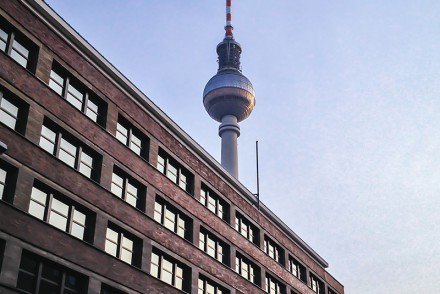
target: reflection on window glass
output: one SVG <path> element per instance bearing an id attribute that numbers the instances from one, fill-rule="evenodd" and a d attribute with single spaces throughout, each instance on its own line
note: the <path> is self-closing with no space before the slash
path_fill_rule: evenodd
<path id="1" fill-rule="evenodd" d="M 51 190 L 42 186 L 34 186 L 32 189 L 28 213 L 50 224 L 55 227 L 68 233 L 80 239 L 84 240 L 86 228 L 87 214 L 75 204 L 64 200 L 65 197 L 59 195 L 55 195 Z"/>

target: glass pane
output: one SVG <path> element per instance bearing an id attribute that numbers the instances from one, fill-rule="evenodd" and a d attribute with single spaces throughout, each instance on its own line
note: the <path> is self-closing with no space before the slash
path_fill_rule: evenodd
<path id="1" fill-rule="evenodd" d="M 87 154 L 86 152 L 82 151 L 81 154 L 81 162 L 91 167 L 93 166 L 93 157 Z"/>
<path id="2" fill-rule="evenodd" d="M 80 239 L 83 239 L 84 237 L 84 231 L 86 229 L 82 226 L 76 223 L 72 223 L 71 235 L 72 235 Z"/>
<path id="3" fill-rule="evenodd" d="M 13 104 L 4 97 L 3 97 L 0 102 L 0 108 L 4 109 L 5 111 L 14 117 L 17 117 L 18 113 L 18 107 Z"/>
<path id="4" fill-rule="evenodd" d="M 42 220 L 44 220 L 45 208 L 46 207 L 42 205 L 32 200 L 31 199 L 28 212 L 32 215 Z"/>
<path id="5" fill-rule="evenodd" d="M 118 241 L 118 233 L 113 230 L 109 228 L 107 228 L 107 232 L 106 239 L 113 241 L 115 243 L 119 242 Z"/>
<path id="6" fill-rule="evenodd" d="M 66 231 L 67 223 L 67 218 L 53 211 L 52 211 L 50 215 L 49 224 L 50 224 L 64 231 Z"/>
<path id="7" fill-rule="evenodd" d="M 75 276 L 71 274 L 67 273 L 66 275 L 65 282 L 65 286 L 75 290 L 80 290 L 80 280 Z"/>
<path id="8" fill-rule="evenodd" d="M 83 93 L 82 93 L 70 84 L 68 85 L 68 89 L 67 98 L 66 96 L 67 101 L 73 105 L 73 106 L 81 111 L 82 107 L 83 97 Z"/>
<path id="9" fill-rule="evenodd" d="M 177 182 L 177 169 L 173 166 L 169 164 L 168 166 L 167 177 L 174 182 Z"/>
<path id="10" fill-rule="evenodd" d="M 79 169 L 79 172 L 87 177 L 89 177 L 90 178 L 92 174 L 92 168 L 90 166 L 86 165 L 81 162 Z"/>
<path id="11" fill-rule="evenodd" d="M 39 289 L 39 293 L 50 294 L 59 294 L 59 285 L 53 284 L 47 281 L 41 280 Z"/>
<path id="12" fill-rule="evenodd" d="M 123 237 L 122 240 L 122 247 L 128 250 L 133 251 L 133 241 L 125 237 Z"/>
<path id="13" fill-rule="evenodd" d="M 42 273 L 42 277 L 56 283 L 59 283 L 61 280 L 61 272 L 60 270 L 49 265 L 45 264 L 43 267 Z"/>
<path id="14" fill-rule="evenodd" d="M 150 272 L 151 275 L 157 278 L 159 278 L 158 271 L 158 265 L 153 263 L 151 263 Z"/>
<path id="15" fill-rule="evenodd" d="M 105 247 L 105 251 L 110 254 L 116 257 L 117 253 L 117 244 L 114 243 L 108 240 L 106 240 Z"/>
<path id="16" fill-rule="evenodd" d="M 156 202 L 155 203 L 154 218 L 157 222 L 162 223 L 162 209 L 164 207 L 160 204 Z"/>
<path id="17" fill-rule="evenodd" d="M 125 249 L 122 249 L 122 250 L 121 254 L 120 259 L 123 260 L 123 261 L 131 264 L 132 262 L 132 252 Z"/>
<path id="18" fill-rule="evenodd" d="M 60 95 L 62 95 L 63 86 L 64 84 L 64 80 L 62 77 L 52 70 L 50 74 L 49 87 L 51 87 L 54 91 Z"/>
<path id="19" fill-rule="evenodd" d="M 95 103 L 90 100 L 88 100 L 86 111 L 86 113 L 85 114 L 91 119 L 96 122 L 98 117 L 98 107 Z"/>
<path id="20" fill-rule="evenodd" d="M 9 128 L 14 129 L 15 129 L 16 122 L 16 118 L 7 113 L 2 109 L 0 109 L 0 121 L 9 127 Z"/>
<path id="21" fill-rule="evenodd" d="M 17 288 L 23 290 L 28 293 L 35 293 L 35 280 L 36 278 L 32 275 L 20 271 L 18 275 L 17 286 Z"/>
<path id="22" fill-rule="evenodd" d="M 125 145 L 127 144 L 128 130 L 119 123 L 117 123 L 117 125 L 116 138 Z"/>
<path id="23" fill-rule="evenodd" d="M 84 225 L 85 225 L 86 217 L 86 215 L 77 210 L 75 210 L 73 216 L 73 220 L 77 223 Z"/>
<path id="24" fill-rule="evenodd" d="M 34 187 L 32 189 L 31 195 L 31 199 L 40 203 L 44 205 L 46 204 L 47 194 L 44 192 Z"/>
<path id="25" fill-rule="evenodd" d="M 30 258 L 26 255 L 22 255 L 21 261 L 20 264 L 20 269 L 22 269 L 26 271 L 31 273 L 35 273 L 37 269 L 38 262 L 35 260 Z"/>
<path id="26" fill-rule="evenodd" d="M 16 61 L 22 66 L 26 68 L 27 66 L 28 57 L 29 51 L 20 45 L 18 42 L 14 41 L 13 43 L 13 47 L 11 51 L 11 57 Z"/>
<path id="27" fill-rule="evenodd" d="M 162 271 L 161 280 L 171 285 L 172 285 L 172 272 L 173 264 L 170 262 L 164 259 L 162 261 Z"/>
<path id="28" fill-rule="evenodd" d="M 126 197 L 126 202 L 133 206 L 134 207 L 138 206 L 137 205 L 137 198 L 134 196 L 130 194 L 127 194 Z"/>
<path id="29" fill-rule="evenodd" d="M 8 34 L 4 31 L 1 28 L 0 31 L 0 50 L 5 51 L 6 49 L 6 43 L 8 38 Z"/>
<path id="30" fill-rule="evenodd" d="M 164 174 L 165 172 L 165 159 L 159 155 L 158 157 L 157 168 L 160 172 Z"/>
<path id="31" fill-rule="evenodd" d="M 69 208 L 70 207 L 66 204 L 54 198 L 53 198 L 51 206 L 51 209 L 66 217 L 68 216 Z"/>
<path id="32" fill-rule="evenodd" d="M 49 129 L 45 126 L 43 126 L 39 144 L 42 148 L 52 154 L 54 154 L 54 149 L 55 145 L 56 133 Z"/>

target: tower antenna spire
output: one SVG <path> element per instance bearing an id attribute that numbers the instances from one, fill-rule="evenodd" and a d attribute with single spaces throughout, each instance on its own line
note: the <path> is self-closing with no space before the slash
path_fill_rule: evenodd
<path id="1" fill-rule="evenodd" d="M 233 0 L 226 0 L 226 21 L 225 32 L 226 30 L 225 37 L 228 38 L 233 38 L 233 33 L 232 18 L 231 11 L 232 7 L 231 2 Z"/>

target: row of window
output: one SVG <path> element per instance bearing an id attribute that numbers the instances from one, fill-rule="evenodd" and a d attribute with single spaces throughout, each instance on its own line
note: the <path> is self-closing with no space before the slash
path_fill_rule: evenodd
<path id="1" fill-rule="evenodd" d="M 16 287 L 25 293 L 35 294 L 54 293 L 64 294 L 86 293 L 88 285 L 88 277 L 70 269 L 48 260 L 26 250 L 22 250 Z M 190 292 L 191 284 L 191 269 L 160 250 L 153 248 L 151 258 L 150 275 L 176 288 L 186 292 Z M 198 279 L 197 294 L 229 294 L 230 290 L 206 277 L 200 274 Z M 270 274 L 266 274 L 265 281 L 265 292 L 272 294 L 281 294 L 286 293 L 286 286 L 284 285 Z M 239 274 L 248 276 L 255 281 L 257 276 L 257 271 L 242 258 L 237 257 L 237 264 L 241 269 Z M 124 292 L 102 283 L 100 294 L 124 294 Z M 323 285 L 314 279 L 312 279 L 312 290 L 320 294 L 324 294 Z M 1 260 L 4 254 L 4 241 L 0 239 L 0 267 L 1 265 Z M 123 238 L 113 231 L 112 235 L 117 239 Z M 327 294 L 335 294 L 335 292 L 329 288 Z M 292 294 L 296 293 L 292 290 Z"/>
<path id="2" fill-rule="evenodd" d="M 36 180 L 32 189 L 28 213 L 73 236 L 91 243 L 93 239 L 93 225 L 95 217 L 93 213 L 87 209 Z M 139 266 L 142 243 L 140 239 L 128 233 L 111 223 L 107 229 L 105 248 L 106 252 L 132 265 Z M 191 242 L 192 234 L 192 220 L 157 195 L 153 216 L 156 221 L 183 238 Z M 229 266 L 229 245 L 201 226 L 199 236 L 199 248 L 213 258 Z M 259 276 L 259 267 L 238 252 L 236 258 L 236 272 L 251 282 L 260 285 Z M 305 267 L 290 255 L 288 268 L 291 273 L 307 283 L 306 271 Z M 319 289 L 323 288 L 321 281 L 314 276 L 310 276 L 311 289 L 320 294 Z M 4 189 L 7 175 L 6 169 L 1 168 L 0 173 L 0 189 Z M 266 237 L 265 248 L 271 248 L 268 252 L 277 252 L 277 247 Z"/>

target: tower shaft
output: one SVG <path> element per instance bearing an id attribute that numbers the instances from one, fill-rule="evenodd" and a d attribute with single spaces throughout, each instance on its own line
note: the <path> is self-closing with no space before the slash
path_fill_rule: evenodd
<path id="1" fill-rule="evenodd" d="M 227 115 L 222 118 L 222 122 L 219 128 L 219 135 L 221 138 L 221 164 L 230 174 L 236 178 L 238 178 L 238 155 L 237 140 L 240 134 L 240 128 L 237 121 L 236 117 L 232 115 Z"/>

